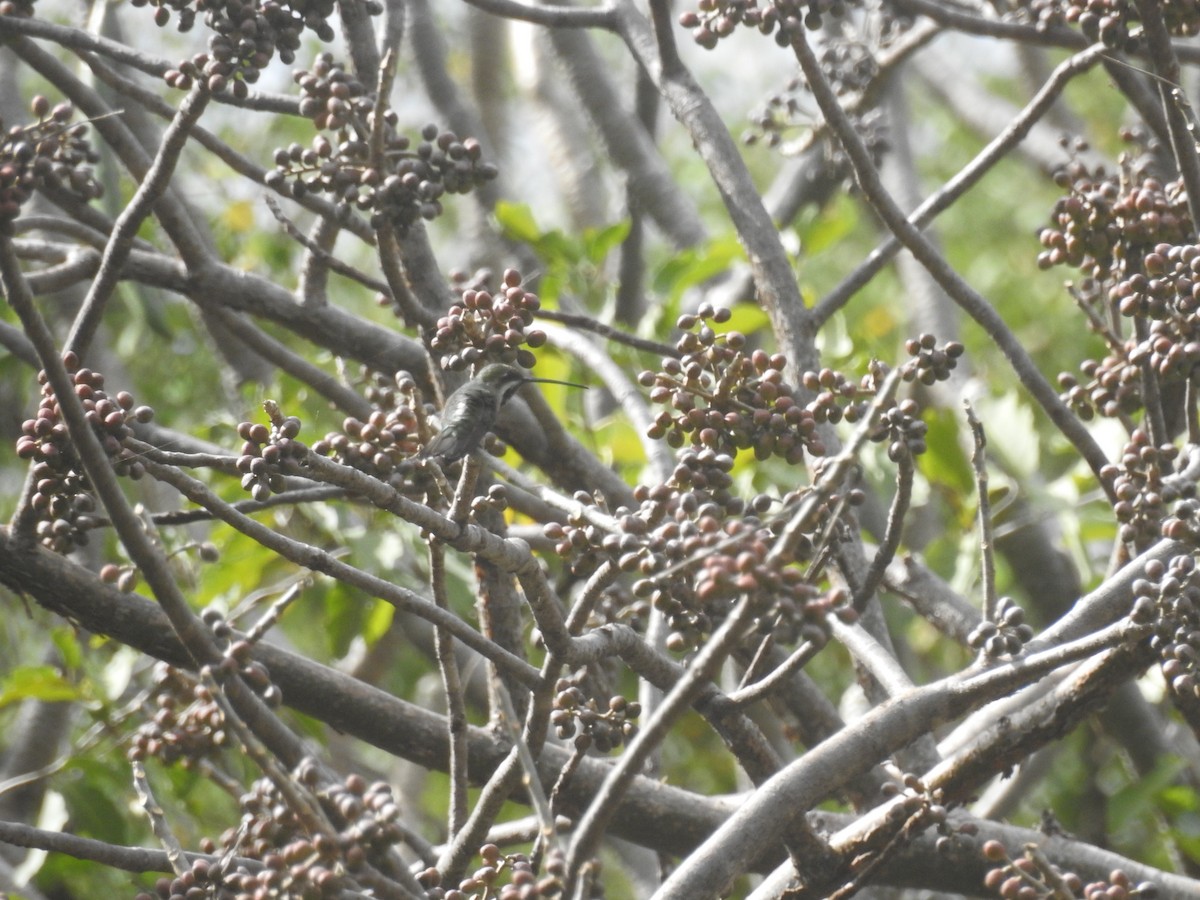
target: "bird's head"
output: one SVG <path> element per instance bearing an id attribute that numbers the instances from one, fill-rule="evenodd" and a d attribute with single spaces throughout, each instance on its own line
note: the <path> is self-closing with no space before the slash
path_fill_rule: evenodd
<path id="1" fill-rule="evenodd" d="M 538 378 L 531 375 L 526 371 L 513 365 L 494 363 L 486 366 L 480 371 L 474 380 L 494 391 L 502 404 L 506 402 L 526 383 L 551 383 L 587 389 L 585 385 L 551 379 Z"/>

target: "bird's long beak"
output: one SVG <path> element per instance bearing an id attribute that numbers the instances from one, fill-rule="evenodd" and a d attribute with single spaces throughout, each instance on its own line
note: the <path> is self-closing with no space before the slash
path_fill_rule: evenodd
<path id="1" fill-rule="evenodd" d="M 589 389 L 588 385 L 552 379 L 532 377 L 526 379 L 526 383 L 548 383 L 574 387 L 584 389 Z"/>

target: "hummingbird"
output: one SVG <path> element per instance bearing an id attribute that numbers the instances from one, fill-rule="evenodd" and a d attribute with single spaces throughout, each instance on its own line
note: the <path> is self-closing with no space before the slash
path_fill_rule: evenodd
<path id="1" fill-rule="evenodd" d="M 587 385 L 535 377 L 513 365 L 494 363 L 486 366 L 472 379 L 453 392 L 447 400 L 441 414 L 442 428 L 421 454 L 427 457 L 440 457 L 445 464 L 455 462 L 474 451 L 494 425 L 501 407 L 526 383 L 551 383 L 587 389 Z"/>

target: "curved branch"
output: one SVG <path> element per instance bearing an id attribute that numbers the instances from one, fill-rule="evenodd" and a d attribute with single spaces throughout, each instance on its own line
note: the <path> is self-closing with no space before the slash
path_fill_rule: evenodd
<path id="1" fill-rule="evenodd" d="M 1116 502 L 1111 485 L 1100 473 L 1109 462 L 1100 446 L 1037 368 L 1026 349 L 992 306 L 959 276 L 930 241 L 911 224 L 883 187 L 869 152 L 841 107 L 802 31 L 792 36 L 792 46 L 817 103 L 851 160 L 857 181 L 865 196 L 889 228 L 955 302 L 983 328 L 1009 360 L 1021 383 L 1039 404 L 1053 423 L 1087 462 L 1111 501 Z"/>

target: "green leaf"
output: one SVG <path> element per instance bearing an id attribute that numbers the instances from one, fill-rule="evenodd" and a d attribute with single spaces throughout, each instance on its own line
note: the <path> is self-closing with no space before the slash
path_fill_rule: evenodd
<path id="1" fill-rule="evenodd" d="M 656 291 L 667 295 L 672 300 L 677 301 L 687 289 L 704 282 L 726 271 L 734 260 L 744 258 L 744 252 L 734 236 L 727 236 L 713 239 L 706 245 L 681 252 L 664 264 L 654 275 L 653 284 Z"/>
<path id="2" fill-rule="evenodd" d="M 0 708 L 28 699 L 34 699 L 50 702 L 60 702 L 78 699 L 80 694 L 77 688 L 52 666 L 22 666 L 11 671 L 0 683 Z"/>
<path id="3" fill-rule="evenodd" d="M 929 480 L 951 489 L 951 496 L 969 496 L 974 490 L 974 477 L 971 463 L 959 439 L 963 422 L 951 409 L 930 409 L 923 415 L 928 427 L 926 438 L 927 452 L 920 459 L 920 468 Z"/>
<path id="4" fill-rule="evenodd" d="M 989 449 L 1003 459 L 1014 474 L 1019 476 L 1032 477 L 1039 471 L 1041 460 L 1041 445 L 1033 410 L 1013 392 L 981 399 L 976 404 L 977 412 L 984 427 Z"/>
<path id="5" fill-rule="evenodd" d="M 82 652 L 76 631 L 66 626 L 60 626 L 53 629 L 51 633 L 51 639 L 61 655 L 64 667 L 69 670 L 77 669 L 82 663 Z"/>
<path id="6" fill-rule="evenodd" d="M 592 433 L 597 453 L 605 464 L 621 470 L 624 466 L 644 463 L 645 455 L 641 439 L 636 429 L 623 417 L 613 416 L 592 429 Z"/>
<path id="7" fill-rule="evenodd" d="M 846 240 L 855 229 L 858 223 L 857 206 L 847 198 L 845 202 L 836 202 L 822 208 L 820 213 L 801 233 L 801 244 L 802 252 L 807 255 L 817 254 Z"/>
<path id="8" fill-rule="evenodd" d="M 1187 815 L 1194 814 L 1200 807 L 1200 797 L 1194 789 L 1185 785 L 1170 785 L 1162 790 L 1159 795 L 1164 811 L 1171 815 Z"/>
<path id="9" fill-rule="evenodd" d="M 583 236 L 583 245 L 585 254 L 588 260 L 597 265 L 603 262 L 611 251 L 625 241 L 630 231 L 630 224 L 628 220 L 607 227 L 598 229 L 592 228 L 585 230 Z"/>
<path id="10" fill-rule="evenodd" d="M 368 646 L 374 645 L 390 628 L 395 615 L 395 608 L 392 604 L 384 602 L 376 602 L 371 607 L 364 619 L 362 626 L 362 635 Z"/>
<path id="11" fill-rule="evenodd" d="M 577 263 L 583 258 L 584 252 L 580 245 L 559 231 L 554 230 L 544 233 L 531 243 L 548 265 L 564 264 L 571 265 Z"/>
<path id="12" fill-rule="evenodd" d="M 62 792 L 74 831 L 82 835 L 94 837 L 120 844 L 128 844 L 131 838 L 129 814 L 124 802 L 134 797 L 124 753 L 111 754 L 98 754 L 94 757 L 72 759 L 64 774 L 68 776 L 60 779 Z"/>
<path id="13" fill-rule="evenodd" d="M 494 211 L 497 221 L 501 226 L 507 236 L 519 241 L 533 244 L 540 238 L 542 233 L 535 220 L 530 205 L 502 201 L 496 204 Z"/>
<path id="14" fill-rule="evenodd" d="M 1138 777 L 1113 794 L 1107 807 L 1107 816 L 1110 830 L 1116 830 L 1125 823 L 1149 815 L 1154 815 L 1160 803 L 1160 796 L 1169 786 L 1183 766 L 1182 761 L 1176 758 L 1161 760 L 1154 770 Z"/>

